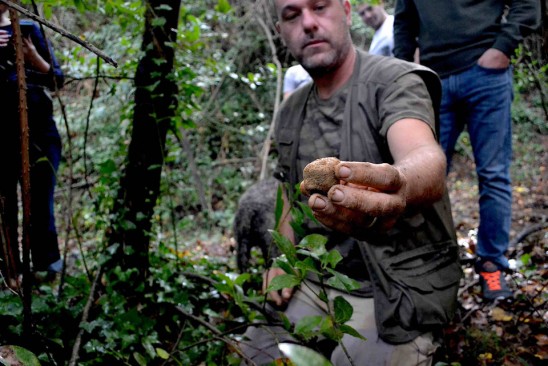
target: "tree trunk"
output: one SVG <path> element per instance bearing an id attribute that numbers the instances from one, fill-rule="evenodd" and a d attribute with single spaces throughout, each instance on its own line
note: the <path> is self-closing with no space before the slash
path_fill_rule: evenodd
<path id="1" fill-rule="evenodd" d="M 119 244 L 118 253 L 114 258 L 113 264 L 121 266 L 123 270 L 136 269 L 129 291 L 140 287 L 145 284 L 149 268 L 148 253 L 152 215 L 159 193 L 167 132 L 176 108 L 177 87 L 169 76 L 173 68 L 175 50 L 166 43 L 176 41 L 176 34 L 172 29 L 177 29 L 180 5 L 180 0 L 146 0 L 145 26 L 142 44 L 143 57 L 138 65 L 135 77 L 136 88 L 132 135 L 128 153 L 128 160 L 114 207 L 115 216 L 109 238 L 109 245 Z"/>

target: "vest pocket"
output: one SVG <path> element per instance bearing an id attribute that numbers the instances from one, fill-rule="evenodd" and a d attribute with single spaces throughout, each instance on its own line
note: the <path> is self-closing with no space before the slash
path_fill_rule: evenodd
<path id="1" fill-rule="evenodd" d="M 389 285 L 385 300 L 391 305 L 392 314 L 386 314 L 382 317 L 390 324 L 395 320 L 405 329 L 419 329 L 444 324 L 450 321 L 456 307 L 456 299 L 458 287 L 462 272 L 457 259 L 457 251 L 452 242 L 446 242 L 423 246 L 387 259 L 381 263 Z"/>

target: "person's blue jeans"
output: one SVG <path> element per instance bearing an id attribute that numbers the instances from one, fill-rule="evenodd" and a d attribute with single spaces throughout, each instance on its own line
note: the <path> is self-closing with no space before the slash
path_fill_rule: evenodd
<path id="1" fill-rule="evenodd" d="M 56 174 L 61 158 L 61 140 L 53 118 L 53 107 L 48 95 L 42 88 L 29 88 L 27 92 L 29 125 L 30 189 L 31 214 L 30 221 L 30 242 L 32 258 L 33 270 L 38 271 L 46 270 L 50 264 L 60 259 L 60 254 L 54 214 L 54 192 L 56 184 Z M 0 208 L 2 216 L 2 227 L 7 244 L 9 243 L 14 270 L 20 273 L 21 267 L 18 240 L 18 203 L 17 185 L 21 178 L 21 148 L 20 141 L 17 91 L 10 88 L 4 88 L 0 93 L 0 100 L 6 102 L 4 112 L 0 120 L 0 178 Z M 7 259 L 6 247 L 1 247 L 0 252 L 0 258 Z M 0 271 L 6 271 L 6 261 L 1 261 L 0 266 Z"/>
<path id="2" fill-rule="evenodd" d="M 440 113 L 440 143 L 446 154 L 449 172 L 452 156 L 457 140 L 463 129 L 467 127 L 474 155 L 479 187 L 480 222 L 478 232 L 477 255 L 483 260 L 494 261 L 500 268 L 508 268 L 508 261 L 505 255 L 509 242 L 509 234 L 511 223 L 512 192 L 510 174 L 512 151 L 511 107 L 513 96 L 511 68 L 505 69 L 488 69 L 476 65 L 468 69 L 442 79 L 442 99 Z"/>

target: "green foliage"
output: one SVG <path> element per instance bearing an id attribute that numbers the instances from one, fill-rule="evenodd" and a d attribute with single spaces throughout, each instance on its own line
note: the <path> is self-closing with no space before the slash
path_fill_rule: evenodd
<path id="1" fill-rule="evenodd" d="M 0 346 L 0 364 L 6 366 L 22 365 L 27 366 L 40 366 L 40 363 L 38 359 L 35 354 L 26 349 L 22 347 L 11 345 L 7 345 L 5 346 Z"/>
<path id="2" fill-rule="evenodd" d="M 255 2 L 232 2 L 225 0 L 182 1 L 176 42 L 171 45 L 175 53 L 175 68 L 169 77 L 177 85 L 177 107 L 165 148 L 160 197 L 155 208 L 150 236 L 149 271 L 146 286 L 134 290 L 143 297 L 137 300 L 114 288 L 132 288 L 137 273 L 116 267 L 100 279 L 86 322 L 81 322 L 96 271 L 117 251 L 117 246 L 105 247 L 105 235 L 112 230 L 113 207 L 123 173 L 132 127 L 135 87 L 133 78 L 143 53 L 141 42 L 144 26 L 144 2 L 136 0 L 121 1 L 43 0 L 37 2 L 45 17 L 92 44 L 117 61 L 119 66 L 114 68 L 83 47 L 47 29 L 67 79 L 56 107 L 56 117 L 64 145 L 64 159 L 59 171 L 56 204 L 60 241 L 67 243 L 68 273 L 59 292 L 59 283 L 35 285 L 32 307 L 35 334 L 28 349 L 36 354 L 42 365 L 66 365 L 78 333 L 82 332 L 82 347 L 79 352 L 79 365 L 158 364 L 197 365 L 238 364 L 229 341 L 240 339 L 245 326 L 265 316 L 257 305 L 265 298 L 256 290 L 261 274 L 237 274 L 229 251 L 220 257 L 209 253 L 229 242 L 232 221 L 239 196 L 258 177 L 257 158 L 270 128 L 277 73 L 266 36 L 254 17 L 263 15 Z M 326 250 L 324 237 L 314 235 L 306 237 L 295 247 L 275 231 L 273 235 L 283 254 L 275 263 L 287 273 L 272 282 L 271 290 L 300 285 L 310 275 L 318 275 L 324 285 L 348 292 L 357 287 L 356 282 L 335 270 L 342 257 L 339 252 Z M 533 60 L 528 64 L 516 63 L 515 138 L 525 142 L 534 131 L 547 132 L 542 112 L 542 99 L 536 85 L 537 79 L 546 83 L 546 65 Z M 329 316 L 304 317 L 294 325 L 281 315 L 280 324 L 307 343 L 320 336 L 339 341 L 344 334 L 360 337 L 354 329 L 345 324 L 354 311 L 343 297 L 328 299 L 324 290 L 316 295 L 327 305 Z M 18 294 L 0 290 L 0 344 L 22 345 L 22 304 Z M 295 233 L 302 238 L 302 222 L 315 219 L 307 205 L 297 202 L 291 211 Z M 361 45 L 372 33 L 353 13 L 352 37 Z M 294 347 L 289 358 L 297 365 L 302 354 L 309 360 L 316 356 L 307 348 Z M 284 68 L 291 63 L 291 59 L 276 36 L 274 41 Z M 189 152 L 182 148 L 183 130 L 188 139 L 196 168 L 194 172 Z M 528 153 L 515 152 L 520 159 L 534 159 L 539 150 L 530 149 Z M 202 207 L 198 186 L 205 190 L 205 202 L 212 208 Z M 281 203 L 276 210 L 277 223 L 281 218 Z M 299 187 L 286 187 L 293 197 Z M 161 25 L 164 19 L 156 18 L 152 24 Z M 517 169 L 516 174 L 531 174 Z M 136 223 L 121 222 L 128 227 Z M 525 60 L 531 59 L 524 49 Z"/>
<path id="3" fill-rule="evenodd" d="M 281 343 L 279 346 L 280 351 L 288 357 L 292 362 L 296 366 L 307 366 L 311 365 L 324 366 L 331 366 L 332 364 L 320 354 L 308 348 L 294 344 L 288 343 Z"/>
<path id="4" fill-rule="evenodd" d="M 274 241 L 278 246 L 283 255 L 275 260 L 275 266 L 283 269 L 287 273 L 273 278 L 266 292 L 301 286 L 308 286 L 305 281 L 311 274 L 318 277 L 321 287 L 320 292 L 315 294 L 320 300 L 326 304 L 327 316 L 305 316 L 298 321 L 293 330 L 293 335 L 298 339 L 309 341 L 317 337 L 322 336 L 337 342 L 341 341 L 344 334 L 364 339 L 356 330 L 345 323 L 351 319 L 353 312 L 352 305 L 340 295 L 330 300 L 326 295 L 323 283 L 344 292 L 352 291 L 359 288 L 360 284 L 334 269 L 342 257 L 336 250 L 327 251 L 325 247 L 327 240 L 323 235 L 314 234 L 304 237 L 295 248 L 290 241 L 276 232 L 273 232 Z"/>

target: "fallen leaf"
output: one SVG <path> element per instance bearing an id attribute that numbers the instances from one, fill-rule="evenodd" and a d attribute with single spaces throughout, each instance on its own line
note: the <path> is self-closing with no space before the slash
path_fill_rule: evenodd
<path id="1" fill-rule="evenodd" d="M 492 311 L 491 315 L 493 320 L 507 322 L 512 320 L 513 319 L 513 315 L 498 307 L 495 307 Z"/>

